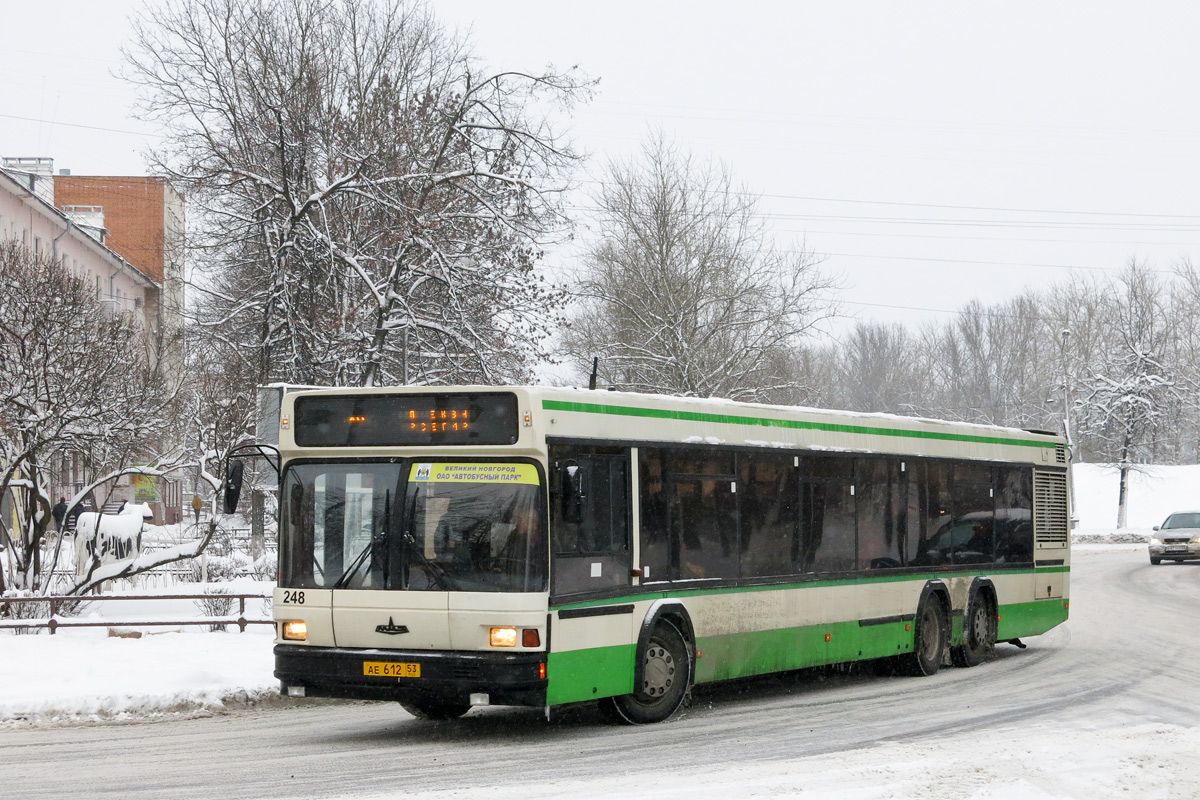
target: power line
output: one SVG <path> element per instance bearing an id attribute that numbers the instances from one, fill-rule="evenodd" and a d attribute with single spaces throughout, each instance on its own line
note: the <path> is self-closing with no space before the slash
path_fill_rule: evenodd
<path id="1" fill-rule="evenodd" d="M 982 206 L 959 204 L 941 204 L 899 201 L 892 201 L 769 193 L 758 193 L 749 191 L 729 190 L 728 195 L 755 198 L 761 197 L 766 198 L 815 202 L 879 205 L 903 207 L 1014 213 L 1076 215 L 1083 216 L 1126 217 L 1160 219 L 1183 219 L 1200 221 L 1200 215 L 1156 214 L 1133 212 L 1088 211 L 1072 210 Z M 591 178 L 579 180 L 583 184 L 591 184 L 607 187 L 620 185 L 614 182 Z M 764 216 L 781 217 L 791 216 L 782 214 L 770 214 Z M 654 188 L 639 183 L 638 188 Z"/>
<path id="2" fill-rule="evenodd" d="M 835 302 L 839 304 L 898 310 L 957 315 L 964 313 L 963 309 L 954 310 L 950 309 L 909 306 L 837 299 Z M 1013 314 L 983 309 L 972 309 L 969 313 L 974 316 L 989 318 L 1044 322 L 1059 324 L 1062 319 L 1037 315 Z"/>
<path id="3" fill-rule="evenodd" d="M 34 118 L 0 113 L 0 118 L 4 118 L 37 123 L 54 126 L 54 125 L 107 132 L 154 138 L 162 138 L 157 134 L 148 133 L 73 123 L 46 120 Z"/>
<path id="4" fill-rule="evenodd" d="M 917 261 L 956 264 L 969 264 L 991 266 L 1026 267 L 1063 269 L 1096 270 L 1112 272 L 1120 270 L 1116 268 L 1112 268 L 1065 264 L 1031 263 L 942 258 L 880 255 L 827 252 L 823 251 L 813 251 L 812 255 L 819 256 L 854 258 L 892 260 Z M 788 251 L 792 252 L 805 252 L 803 251 Z"/>
<path id="5" fill-rule="evenodd" d="M 1079 239 L 1024 238 L 1001 236 L 956 236 L 914 233 L 822 230 L 804 229 L 800 230 L 781 230 L 780 233 L 798 233 L 808 235 L 860 237 L 910 238 L 958 241 L 977 241 L 997 243 L 1006 243 L 1019 242 L 1041 244 L 1113 245 L 1134 246 L 1153 246 L 1167 244 L 1175 246 L 1198 247 L 1200 243 L 1186 242 L 1134 241 Z"/>
<path id="6" fill-rule="evenodd" d="M 601 109 L 605 106 L 624 106 L 632 109 L 643 108 L 658 112 L 665 110 L 677 112 L 668 114 L 656 113 L 648 116 L 669 118 L 695 118 L 705 121 L 741 122 L 751 118 L 756 122 L 803 123 L 810 124 L 814 122 L 840 126 L 857 126 L 864 123 L 870 128 L 893 129 L 898 126 L 907 126 L 921 129 L 932 128 L 938 130 L 956 129 L 1048 131 L 1075 139 L 1081 134 L 1111 138 L 1127 135 L 1143 139 L 1148 135 L 1194 138 L 1200 131 L 1193 129 L 1177 129 L 1118 127 L 1106 126 L 1100 129 L 1093 125 L 1060 125 L 1017 123 L 1007 120 L 1000 121 L 982 120 L 966 122 L 960 119 L 881 117 L 841 114 L 791 113 L 764 112 L 763 107 L 739 108 L 670 104 L 602 99 L 595 102 L 594 107 Z M 647 116 L 642 112 L 616 112 L 620 116 Z"/>
<path id="7" fill-rule="evenodd" d="M 764 194 L 760 196 L 781 199 L 858 204 L 864 204 L 924 208 L 1015 213 L 1050 214 L 1147 218 L 1200 220 L 1200 215 L 1158 214 L 1127 212 L 1112 212 L 998 207 L 889 201 L 773 194 Z"/>

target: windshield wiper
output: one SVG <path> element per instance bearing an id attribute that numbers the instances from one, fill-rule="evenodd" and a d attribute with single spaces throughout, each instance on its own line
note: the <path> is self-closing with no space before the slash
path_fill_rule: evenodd
<path id="1" fill-rule="evenodd" d="M 447 591 L 455 591 L 458 587 L 443 568 L 430 561 L 424 554 L 411 534 L 406 533 L 402 538 L 409 552 L 413 554 L 419 563 L 432 578 L 438 587 Z"/>
<path id="2" fill-rule="evenodd" d="M 458 587 L 451 579 L 444 569 L 430 561 L 425 555 L 412 534 L 412 527 L 415 523 L 415 510 L 420 488 L 416 486 L 409 507 L 409 511 L 404 532 L 401 538 L 407 552 L 413 555 L 439 588 L 446 591 L 456 591 Z"/>
<path id="3" fill-rule="evenodd" d="M 356 574 L 373 550 L 377 542 L 381 542 L 384 538 L 375 533 L 372 537 L 371 542 L 360 552 L 351 564 L 335 583 L 332 588 L 337 589 L 345 588 L 348 583 Z"/>

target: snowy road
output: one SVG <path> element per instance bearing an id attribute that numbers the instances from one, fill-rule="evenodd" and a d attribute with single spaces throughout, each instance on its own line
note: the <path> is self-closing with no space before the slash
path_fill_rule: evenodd
<path id="1" fill-rule="evenodd" d="M 692 709 L 670 724 L 637 728 L 609 726 L 591 709 L 570 711 L 547 726 L 540 712 L 499 708 L 474 711 L 458 722 L 434 724 L 415 721 L 393 704 L 328 704 L 246 710 L 209 718 L 165 722 L 0 731 L 0 794 L 24 799 L 68 797 L 179 798 L 480 797 L 629 797 L 651 794 L 657 798 L 779 796 L 875 798 L 944 796 L 949 785 L 956 796 L 985 798 L 1130 797 L 1194 797 L 1200 785 L 1198 713 L 1200 703 L 1200 564 L 1150 566 L 1142 549 L 1080 549 L 1074 555 L 1071 618 L 1067 626 L 1030 640 L 1025 651 L 1003 644 L 996 661 L 971 670 L 946 668 L 931 678 L 882 677 L 866 674 L 801 674 L 698 689 Z"/>

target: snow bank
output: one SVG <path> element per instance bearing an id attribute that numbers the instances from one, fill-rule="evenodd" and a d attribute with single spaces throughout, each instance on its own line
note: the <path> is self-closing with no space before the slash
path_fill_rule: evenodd
<path id="1" fill-rule="evenodd" d="M 110 636 L 106 628 L 60 630 L 56 635 L 2 635 L 5 670 L 4 690 L 0 694 L 0 724 L 25 724 L 141 718 L 172 714 L 212 713 L 230 702 L 242 704 L 277 695 L 278 683 L 273 677 L 272 630 L 269 626 L 252 626 L 244 633 L 210 633 L 201 631 L 150 633 L 136 639 Z"/>

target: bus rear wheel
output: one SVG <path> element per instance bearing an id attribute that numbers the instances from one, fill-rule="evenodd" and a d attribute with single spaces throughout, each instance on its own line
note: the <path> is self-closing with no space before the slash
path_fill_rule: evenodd
<path id="1" fill-rule="evenodd" d="M 669 718 L 683 705 L 688 693 L 692 676 L 692 664 L 690 651 L 684 637 L 674 625 L 664 620 L 656 624 L 643 651 L 640 655 L 643 678 L 641 685 L 631 694 L 600 700 L 602 710 L 611 717 L 628 724 L 644 724 L 660 722 Z"/>
<path id="2" fill-rule="evenodd" d="M 416 718 L 436 721 L 454 719 L 465 715 L 471 708 L 470 700 L 453 698 L 429 698 L 424 697 L 398 701 L 402 708 Z"/>
<path id="3" fill-rule="evenodd" d="M 995 653 L 996 632 L 996 616 L 993 610 L 990 597 L 980 592 L 975 595 L 964 614 L 963 641 L 961 645 L 952 647 L 950 653 L 952 663 L 958 667 L 973 667 L 990 658 Z"/>
<path id="4" fill-rule="evenodd" d="M 926 676 L 935 674 L 940 667 L 944 657 L 948 640 L 948 624 L 944 606 L 937 594 L 929 592 L 921 602 L 915 618 L 914 647 L 912 652 L 900 658 L 904 671 L 915 676 Z"/>

